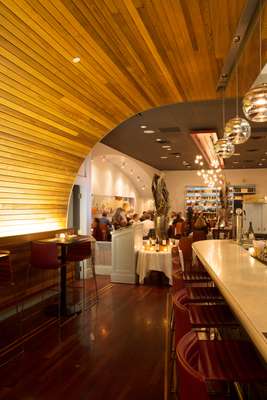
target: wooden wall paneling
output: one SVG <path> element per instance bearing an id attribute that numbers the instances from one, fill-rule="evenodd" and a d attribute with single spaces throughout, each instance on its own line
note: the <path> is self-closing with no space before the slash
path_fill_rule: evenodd
<path id="1" fill-rule="evenodd" d="M 222 61 L 226 55 L 245 0 L 189 0 L 169 0 L 163 1 L 153 0 L 0 0 L 0 226 L 0 236 L 22 233 L 23 226 L 26 231 L 65 228 L 69 193 L 80 165 L 95 143 L 114 127 L 132 115 L 154 107 L 175 102 L 212 99 L 217 98 L 216 85 Z M 247 83 L 257 76 L 258 68 L 250 61 L 258 58 L 257 35 L 253 35 L 248 45 L 249 55 L 245 54 L 240 69 L 240 95 L 247 89 Z M 228 96 L 235 95 L 234 86 L 230 83 Z M 72 58 L 78 55 L 82 61 L 73 65 Z M 262 31 L 266 31 L 266 11 Z"/>
<path id="2" fill-rule="evenodd" d="M 32 270 L 30 282 L 27 282 L 27 271 L 30 261 L 30 253 L 31 241 L 54 237 L 58 233 L 65 232 L 71 230 L 64 229 L 60 230 L 22 235 L 0 238 L 0 249 L 10 250 L 11 254 L 11 261 L 14 272 L 14 276 L 16 291 L 18 297 L 25 298 L 49 287 L 55 284 L 56 280 L 58 279 L 57 272 L 53 271 L 50 271 L 44 274 L 38 270 Z M 14 298 L 14 290 L 9 288 L 5 290 L 1 289 L 0 308 L 1 309 L 9 305 L 13 304 Z M 71 268 L 68 272 L 71 273 Z"/>

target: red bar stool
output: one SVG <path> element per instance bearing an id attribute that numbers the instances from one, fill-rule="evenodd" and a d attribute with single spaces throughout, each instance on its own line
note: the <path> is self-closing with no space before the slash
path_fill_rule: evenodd
<path id="1" fill-rule="evenodd" d="M 92 249 L 92 242 L 88 240 L 86 240 L 78 243 L 74 243 L 68 247 L 68 250 L 66 259 L 67 263 L 70 262 L 82 262 L 82 272 L 83 280 L 82 278 L 83 284 L 82 288 L 83 292 L 83 309 L 85 309 L 85 289 L 86 291 L 85 284 L 85 261 L 90 259 L 91 261 L 91 269 L 94 281 L 96 297 L 96 300 L 98 300 L 98 292 L 96 276 L 95 267 L 94 257 L 94 253 Z"/>
<path id="2" fill-rule="evenodd" d="M 181 338 L 176 348 L 177 362 L 177 380 L 179 381 L 178 392 L 179 400 L 209 400 L 213 399 L 220 400 L 228 398 L 226 393 L 218 393 L 216 397 L 214 391 L 211 397 L 210 389 L 214 388 L 214 384 L 231 383 L 237 382 L 242 383 L 250 383 L 267 381 L 267 372 L 257 354 L 251 342 L 232 340 L 199 340 L 195 332 L 190 331 Z M 222 384 L 219 388 L 223 388 Z"/>
<path id="3" fill-rule="evenodd" d="M 48 242 L 36 241 L 31 243 L 31 254 L 30 263 L 28 271 L 28 278 L 27 276 L 28 285 L 29 287 L 30 276 L 32 272 L 32 269 L 38 269 L 44 271 L 42 272 L 56 270 L 60 271 L 61 265 L 58 256 L 57 244 L 53 242 Z M 60 301 L 59 299 L 58 310 L 57 314 L 60 321 L 60 312 L 61 314 L 60 305 Z M 60 294 L 59 279 L 58 280 L 58 289 L 50 288 L 51 289 L 56 290 L 56 294 Z M 44 289 L 41 293 L 43 294 Z M 60 295 L 59 298 L 60 300 Z M 54 315 L 54 310 L 53 313 Z"/>
<path id="4" fill-rule="evenodd" d="M 15 305 L 15 313 L 18 325 L 18 332 L 17 336 L 13 340 L 16 345 L 12 345 L 12 343 L 5 343 L 0 340 L 1 345 L 0 352 L 0 366 L 4 365 L 16 357 L 24 353 L 24 348 L 23 344 L 20 345 L 23 335 L 22 322 L 23 306 L 24 308 L 23 300 L 23 296 L 18 294 L 19 293 L 15 283 L 13 266 L 11 262 L 10 251 L 6 250 L 0 250 L 0 293 L 7 291 L 12 295 L 11 306 Z"/>

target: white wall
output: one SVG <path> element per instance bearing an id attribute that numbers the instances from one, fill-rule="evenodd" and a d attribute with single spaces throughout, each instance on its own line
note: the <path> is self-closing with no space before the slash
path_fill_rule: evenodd
<path id="1" fill-rule="evenodd" d="M 167 186 L 170 196 L 171 210 L 180 211 L 184 211 L 184 201 L 185 187 L 188 185 L 198 185 L 205 186 L 202 179 L 197 175 L 196 171 L 165 171 L 165 177 Z M 267 194 L 267 169 L 237 169 L 235 170 L 224 170 L 226 181 L 232 184 L 256 184 L 256 194 Z"/>

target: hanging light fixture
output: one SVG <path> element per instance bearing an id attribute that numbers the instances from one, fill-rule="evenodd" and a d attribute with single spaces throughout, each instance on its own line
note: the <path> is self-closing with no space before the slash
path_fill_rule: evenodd
<path id="1" fill-rule="evenodd" d="M 254 122 L 267 122 L 267 83 L 261 83 L 248 91 L 244 97 L 243 102 L 243 111 L 246 117 L 250 120 Z M 261 17 L 262 11 L 262 1 L 260 1 L 260 7 L 259 30 L 259 38 L 260 44 L 259 42 L 260 64 L 260 73 L 262 68 L 262 15 Z"/>
<path id="2" fill-rule="evenodd" d="M 216 153 L 218 157 L 223 158 L 229 158 L 233 155 L 235 151 L 235 147 L 233 143 L 229 140 L 224 137 L 220 139 L 214 144 L 214 148 Z M 222 117 L 223 129 L 224 131 L 225 123 L 225 111 L 224 96 L 224 92 L 223 90 L 222 99 Z"/>
<path id="3" fill-rule="evenodd" d="M 267 83 L 263 83 L 258 85 L 250 90 L 245 96 L 243 100 L 243 112 L 247 118 L 254 122 L 267 122 Z"/>
<path id="4" fill-rule="evenodd" d="M 246 119 L 239 117 L 238 112 L 238 64 L 236 67 L 236 117 L 230 119 L 226 124 L 224 130 L 224 138 L 230 140 L 233 144 L 237 145 L 245 143 L 250 137 L 251 135 L 251 128 L 249 123 Z"/>
<path id="5" fill-rule="evenodd" d="M 225 138 L 222 138 L 217 141 L 214 146 L 216 152 L 218 156 L 225 159 L 225 158 L 229 158 L 233 155 L 235 151 L 235 147 L 233 143 L 229 140 Z"/>

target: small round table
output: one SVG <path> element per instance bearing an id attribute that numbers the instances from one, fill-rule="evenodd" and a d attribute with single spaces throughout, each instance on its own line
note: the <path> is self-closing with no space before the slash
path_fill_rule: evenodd
<path id="1" fill-rule="evenodd" d="M 142 249 L 138 251 L 137 266 L 136 272 L 139 276 L 139 283 L 142 284 L 144 283 L 144 278 L 148 275 L 151 270 L 163 272 L 169 280 L 169 284 L 172 285 L 172 259 L 171 250 L 169 249 L 166 251 L 159 251 L 159 252 Z"/>

